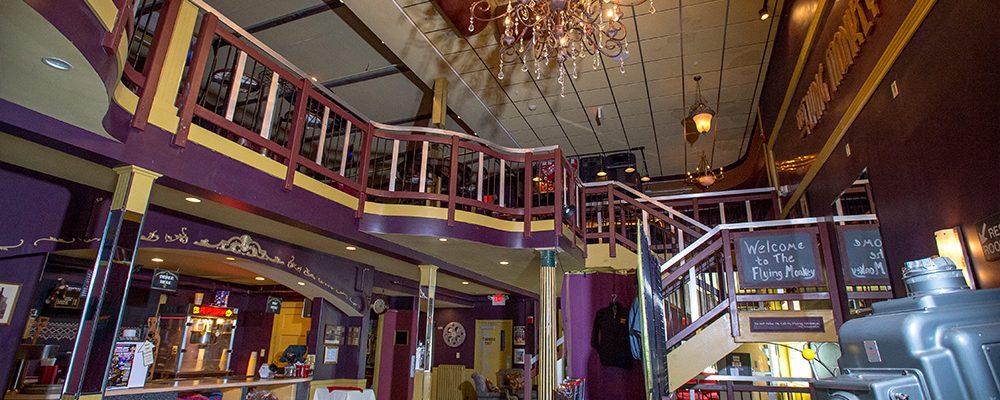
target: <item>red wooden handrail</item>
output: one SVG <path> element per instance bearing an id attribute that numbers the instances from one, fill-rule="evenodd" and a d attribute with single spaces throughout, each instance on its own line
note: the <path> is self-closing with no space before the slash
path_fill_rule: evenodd
<path id="1" fill-rule="evenodd" d="M 120 4 L 116 4 L 118 10 L 114 24 L 110 32 L 106 32 L 103 37 L 101 44 L 105 51 L 109 54 L 114 54 L 122 39 L 125 34 L 131 35 L 134 27 L 133 1 L 125 1 Z"/>
<path id="2" fill-rule="evenodd" d="M 300 152 L 302 137 L 305 126 L 305 117 L 312 88 L 307 78 L 302 78 L 298 83 L 298 90 L 294 102 L 294 108 L 292 124 L 292 130 L 289 143 L 289 153 L 286 159 L 286 173 L 284 185 L 285 190 L 292 190 L 294 186 L 294 175 L 298 167 L 301 157 Z M 238 76 L 233 79 L 239 79 Z"/>
<path id="3" fill-rule="evenodd" d="M 208 56 L 218 22 L 218 18 L 215 14 L 209 13 L 203 16 L 201 26 L 197 38 L 187 78 L 182 90 L 179 113 L 179 120 L 173 142 L 175 146 L 185 147 L 190 130 L 191 121 L 195 111 L 196 101 L 199 94 L 201 80 L 204 75 Z"/>
<path id="4" fill-rule="evenodd" d="M 141 131 L 146 128 L 156 92 L 160 75 L 162 71 L 168 45 L 174 29 L 182 0 L 168 0 L 159 16 L 154 36 L 151 42 L 150 51 L 143 69 L 144 83 L 139 94 L 139 99 L 131 123 L 132 127 Z"/>

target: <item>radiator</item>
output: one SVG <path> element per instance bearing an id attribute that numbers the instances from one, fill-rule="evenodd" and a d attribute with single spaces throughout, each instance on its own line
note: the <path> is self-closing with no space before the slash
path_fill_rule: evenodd
<path id="1" fill-rule="evenodd" d="M 463 400 L 462 393 L 460 386 L 466 379 L 465 367 L 462 365 L 441 365 L 433 369 L 432 386 L 432 397 L 436 400 Z"/>

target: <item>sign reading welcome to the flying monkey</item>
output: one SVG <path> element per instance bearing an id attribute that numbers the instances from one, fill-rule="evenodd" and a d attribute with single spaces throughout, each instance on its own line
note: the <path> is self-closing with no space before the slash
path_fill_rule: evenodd
<path id="1" fill-rule="evenodd" d="M 803 228 L 774 231 L 733 234 L 737 249 L 737 265 L 740 271 L 739 275 L 741 288 L 783 288 L 813 286 L 821 286 L 824 282 L 816 237 L 817 231 L 813 228 Z"/>

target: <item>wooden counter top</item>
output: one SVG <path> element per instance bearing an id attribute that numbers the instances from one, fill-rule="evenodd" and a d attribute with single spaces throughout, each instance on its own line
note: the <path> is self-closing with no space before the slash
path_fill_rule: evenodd
<path id="1" fill-rule="evenodd" d="M 207 378 L 170 381 L 155 381 L 147 382 L 143 388 L 109 389 L 105 392 L 105 397 L 172 392 L 197 391 L 217 390 L 221 389 L 262 386 L 288 385 L 313 381 L 311 377 L 294 377 L 292 378 L 277 378 L 264 380 L 257 378 Z"/>

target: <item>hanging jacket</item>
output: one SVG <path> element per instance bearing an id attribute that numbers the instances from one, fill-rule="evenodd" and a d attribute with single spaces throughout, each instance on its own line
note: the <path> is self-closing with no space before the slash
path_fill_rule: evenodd
<path id="1" fill-rule="evenodd" d="M 597 351 L 602 365 L 630 369 L 633 363 L 629 347 L 628 309 L 618 302 L 614 302 L 596 313 L 592 334 L 592 345 Z"/>

